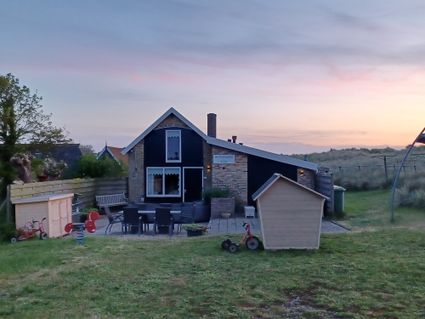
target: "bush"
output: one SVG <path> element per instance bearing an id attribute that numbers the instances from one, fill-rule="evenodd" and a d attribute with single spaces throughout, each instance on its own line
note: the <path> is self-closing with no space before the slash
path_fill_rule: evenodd
<path id="1" fill-rule="evenodd" d="M 400 181 L 400 187 L 397 193 L 397 202 L 399 206 L 411 207 L 420 208 L 425 208 L 425 173 L 419 173 L 405 178 Z"/>
<path id="2" fill-rule="evenodd" d="M 211 202 L 211 198 L 226 198 L 231 196 L 231 193 L 229 189 L 227 188 L 222 188 L 215 187 L 207 189 L 204 192 L 204 199 L 207 204 L 210 204 Z"/>
<path id="3" fill-rule="evenodd" d="M 10 241 L 11 238 L 15 236 L 16 236 L 17 232 L 14 224 L 0 223 L 0 241 Z"/>
<path id="4" fill-rule="evenodd" d="M 117 162 L 111 159 L 107 158 L 97 159 L 93 154 L 86 154 L 88 155 L 83 155 L 78 164 L 77 172 L 76 173 L 76 177 L 86 178 L 87 177 L 95 178 L 102 177 L 119 177 L 126 176 L 128 172 L 126 166 L 118 164 Z"/>

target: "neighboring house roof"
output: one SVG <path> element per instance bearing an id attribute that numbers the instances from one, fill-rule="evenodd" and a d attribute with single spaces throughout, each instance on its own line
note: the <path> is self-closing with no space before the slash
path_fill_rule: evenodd
<path id="1" fill-rule="evenodd" d="M 118 162 L 119 163 L 123 163 L 126 165 L 128 165 L 128 156 L 122 154 L 123 148 L 108 146 L 109 145 L 105 145 L 105 147 L 98 153 L 97 157 L 98 159 L 106 155 L 104 154 L 109 154 L 111 158 Z"/>
<path id="2" fill-rule="evenodd" d="M 294 158 L 289 156 L 281 155 L 235 143 L 222 140 L 208 136 L 204 133 L 180 113 L 172 107 L 166 112 L 125 148 L 123 149 L 122 154 L 127 154 L 132 149 L 169 116 L 174 115 L 186 125 L 193 130 L 209 144 L 215 146 L 224 148 L 238 152 L 255 156 L 303 168 L 317 171 L 318 165 L 314 163 Z"/>
<path id="3" fill-rule="evenodd" d="M 40 144 L 36 145 L 32 144 L 30 145 L 23 145 L 27 151 L 31 152 L 35 157 L 44 158 L 47 156 L 52 158 L 58 161 L 63 161 L 67 164 L 68 168 L 73 168 L 77 163 L 80 159 L 82 155 L 80 148 L 80 144 L 52 144 L 48 145 L 44 144 Z"/>
<path id="4" fill-rule="evenodd" d="M 329 198 L 307 187 L 288 178 L 280 174 L 276 173 L 263 184 L 252 196 L 252 199 L 255 201 L 263 195 L 277 180 L 281 179 L 281 178 L 305 191 L 309 192 L 314 195 L 315 195 L 324 199 L 328 199 Z"/>

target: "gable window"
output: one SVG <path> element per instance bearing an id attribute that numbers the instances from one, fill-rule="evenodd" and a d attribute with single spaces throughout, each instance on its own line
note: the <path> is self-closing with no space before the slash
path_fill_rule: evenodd
<path id="1" fill-rule="evenodd" d="M 170 167 L 162 168 L 158 167 L 154 168 L 150 167 L 147 170 L 147 196 L 152 197 L 181 197 L 181 169 L 179 168 Z"/>
<path id="2" fill-rule="evenodd" d="M 179 130 L 166 130 L 166 162 L 169 163 L 180 163 L 181 161 L 181 131 Z"/>

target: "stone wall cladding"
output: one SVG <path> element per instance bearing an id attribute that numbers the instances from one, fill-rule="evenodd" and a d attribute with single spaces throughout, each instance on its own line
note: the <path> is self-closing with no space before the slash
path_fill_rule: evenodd
<path id="1" fill-rule="evenodd" d="M 235 155 L 235 164 L 216 164 L 212 163 L 212 187 L 224 188 L 228 188 L 235 197 L 237 202 L 246 206 L 248 194 L 248 155 L 223 148 L 212 146 L 212 156 L 217 155 Z"/>
<path id="2" fill-rule="evenodd" d="M 221 214 L 224 213 L 229 213 L 230 215 L 234 215 L 235 211 L 235 198 L 211 198 L 211 218 L 222 218 Z"/>
<path id="3" fill-rule="evenodd" d="M 188 128 L 188 126 L 182 122 L 182 121 L 172 114 L 169 116 L 156 127 L 155 129 L 161 129 L 171 127 Z"/>
<path id="4" fill-rule="evenodd" d="M 315 172 L 311 170 L 297 168 L 297 182 L 302 185 L 307 187 L 313 190 L 315 189 L 315 182 L 316 174 Z"/>
<path id="5" fill-rule="evenodd" d="M 140 202 L 141 198 L 145 195 L 144 184 L 145 177 L 144 166 L 144 141 L 141 141 L 130 151 L 129 156 L 129 200 L 135 202 Z"/>

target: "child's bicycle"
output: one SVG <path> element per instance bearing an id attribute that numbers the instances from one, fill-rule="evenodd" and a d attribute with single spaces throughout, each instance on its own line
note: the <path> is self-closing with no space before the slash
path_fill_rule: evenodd
<path id="1" fill-rule="evenodd" d="M 17 230 L 18 235 L 11 238 L 11 240 L 10 240 L 12 244 L 16 243 L 17 241 L 21 241 L 36 237 L 38 236 L 40 240 L 43 240 L 48 239 L 48 235 L 45 231 L 44 224 L 44 220 L 45 222 L 46 218 L 44 218 L 40 221 L 34 220 L 31 221 L 33 222 L 27 222 L 23 228 L 18 229 L 18 232 Z"/>
<path id="2" fill-rule="evenodd" d="M 240 250 L 240 245 L 246 244 L 245 245 L 248 250 L 257 250 L 262 248 L 262 243 L 259 238 L 253 235 L 251 231 L 251 225 L 248 223 L 243 223 L 243 227 L 244 227 L 246 232 L 245 233 L 240 243 L 241 244 L 238 244 L 229 239 L 224 240 L 221 245 L 222 249 L 225 250 L 229 251 L 231 253 L 235 253 Z"/>

